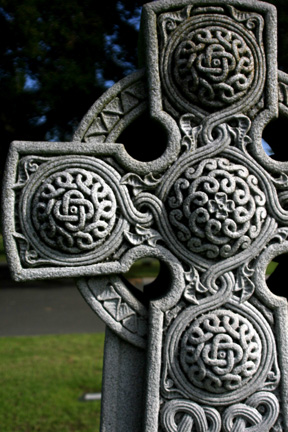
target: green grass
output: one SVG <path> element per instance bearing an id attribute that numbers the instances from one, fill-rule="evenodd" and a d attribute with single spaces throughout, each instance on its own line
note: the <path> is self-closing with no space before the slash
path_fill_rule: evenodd
<path id="1" fill-rule="evenodd" d="M 159 272 L 160 268 L 160 263 L 157 259 L 149 258 L 142 258 L 135 262 L 130 269 L 125 275 L 126 279 L 133 278 L 134 278 L 156 277 Z"/>
<path id="2" fill-rule="evenodd" d="M 274 272 L 278 265 L 278 263 L 274 261 L 271 261 L 268 266 L 266 270 L 266 275 L 270 275 Z"/>
<path id="3" fill-rule="evenodd" d="M 79 402 L 79 398 L 84 392 L 101 392 L 103 348 L 104 334 L 82 334 L 80 335 L 65 335 L 0 338 L 0 432 L 95 432 L 99 431 L 100 409 L 100 401 L 88 402 Z"/>
<path id="4" fill-rule="evenodd" d="M 126 279 L 133 278 L 156 277 L 159 272 L 160 266 L 160 262 L 156 259 L 149 258 L 145 258 L 139 260 L 135 262 L 129 271 L 129 272 L 125 274 Z M 270 275 L 274 272 L 278 265 L 278 263 L 272 260 L 267 267 L 266 271 L 266 275 Z"/>

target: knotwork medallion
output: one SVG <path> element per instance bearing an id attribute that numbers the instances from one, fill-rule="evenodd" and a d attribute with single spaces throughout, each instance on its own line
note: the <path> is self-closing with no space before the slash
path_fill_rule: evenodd
<path id="1" fill-rule="evenodd" d="M 54 263 L 65 261 L 68 265 L 80 265 L 84 263 L 96 262 L 111 253 L 118 246 L 124 228 L 127 224 L 118 212 L 117 197 L 119 193 L 117 185 L 121 176 L 117 172 L 102 161 L 89 157 L 70 157 L 60 157 L 51 162 L 41 164 L 31 176 L 24 188 L 20 203 L 20 220 L 23 231 L 35 249 L 43 257 L 50 257 Z M 23 214 L 29 216 L 24 218 Z"/>
<path id="2" fill-rule="evenodd" d="M 210 109 L 221 108 L 237 101 L 246 94 L 251 86 L 254 76 L 254 60 L 251 50 L 240 35 L 232 31 L 228 31 L 223 28 L 214 26 L 185 33 L 185 39 L 179 43 L 174 52 L 173 59 L 173 76 L 178 89 L 184 93 L 187 98 L 198 105 L 200 101 L 203 107 Z"/>
<path id="3" fill-rule="evenodd" d="M 53 248 L 59 248 L 64 251 L 72 254 L 90 250 L 101 244 L 110 233 L 114 227 L 116 216 L 116 199 L 110 187 L 103 180 L 99 175 L 84 169 L 72 168 L 68 168 L 65 170 L 56 172 L 51 175 L 40 185 L 35 194 L 32 203 L 32 216 L 35 229 L 46 244 Z"/>
<path id="4" fill-rule="evenodd" d="M 181 365 L 189 381 L 197 387 L 204 388 L 214 393 L 223 393 L 237 389 L 249 382 L 258 370 L 262 351 L 262 346 L 260 338 L 250 322 L 240 315 L 227 310 L 219 310 L 206 314 L 195 320 L 185 332 L 181 342 L 180 355 L 180 359 Z"/>
<path id="5" fill-rule="evenodd" d="M 226 307 L 209 312 L 209 307 L 204 307 L 195 314 L 193 307 L 187 309 L 181 313 L 170 327 L 167 335 L 166 346 L 168 361 L 164 368 L 163 382 L 164 394 L 168 399 L 176 394 L 191 398 L 197 402 L 212 403 L 216 406 L 230 404 L 249 396 L 257 388 L 263 386 L 274 360 L 275 341 L 270 327 L 256 308 L 251 305 L 240 305 L 231 303 Z M 171 378 L 174 384 L 170 384 Z"/>
<path id="6" fill-rule="evenodd" d="M 266 199 L 258 184 L 258 179 L 245 166 L 232 162 L 225 158 L 205 159 L 197 167 L 190 166 L 180 175 L 171 188 L 166 201 L 166 206 L 169 216 L 169 220 L 175 231 L 178 239 L 189 251 L 199 254 L 209 259 L 217 260 L 233 256 L 238 252 L 249 247 L 255 238 L 259 235 L 263 223 L 267 215 L 265 207 Z"/>
<path id="7" fill-rule="evenodd" d="M 143 7 L 143 50 L 146 60 L 146 70 L 118 83 L 97 101 L 82 122 L 71 143 L 46 143 L 14 142 L 11 147 L 4 193 L 6 247 L 14 277 L 23 280 L 69 276 L 78 278 L 78 286 L 89 304 L 113 331 L 107 334 L 102 430 L 161 432 L 231 432 L 288 431 L 287 338 L 287 301 L 271 293 L 266 285 L 265 270 L 272 259 L 288 251 L 288 163 L 270 159 L 264 152 L 261 142 L 263 128 L 280 113 L 287 115 L 288 76 L 277 72 L 276 10 L 267 3 L 254 0 L 158 0 Z M 141 259 L 150 257 L 161 261 L 161 271 L 155 281 L 140 292 L 122 277 Z M 146 126 L 139 117 L 148 109 L 155 127 L 149 128 L 148 142 L 153 146 L 163 140 L 163 152 L 153 159 L 135 160 L 129 152 L 129 141 L 141 146 L 138 135 Z M 113 332 L 126 341 L 117 343 Z M 132 383 L 131 391 L 127 391 L 127 381 Z M 135 383 L 140 384 L 139 391 L 134 392 Z M 158 135 L 158 125 L 165 134 Z"/>
<path id="8" fill-rule="evenodd" d="M 170 99 L 183 109 L 191 111 L 191 102 L 195 106 L 209 112 L 224 109 L 246 98 L 248 94 L 261 84 L 265 71 L 262 49 L 252 32 L 247 32 L 246 28 L 235 19 L 221 16 L 203 15 L 193 15 L 192 8 L 191 16 L 179 25 L 179 17 L 175 18 L 163 16 L 159 18 L 164 32 L 163 38 L 168 40 L 162 55 L 161 69 L 163 82 L 166 92 Z M 261 21 L 253 20 L 248 24 L 250 30 L 261 24 Z M 256 64 L 262 78 L 257 73 Z"/>

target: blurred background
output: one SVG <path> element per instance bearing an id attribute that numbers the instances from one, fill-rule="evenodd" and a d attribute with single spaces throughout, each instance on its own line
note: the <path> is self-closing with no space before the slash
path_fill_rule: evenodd
<path id="1" fill-rule="evenodd" d="M 0 159 L 0 187 L 2 191 L 2 179 L 6 158 L 10 143 L 15 140 L 44 141 L 69 141 L 82 118 L 90 107 L 101 94 L 119 80 L 137 69 L 137 40 L 140 23 L 141 7 L 146 2 L 139 0 L 107 0 L 103 1 L 87 0 L 0 0 Z M 0 217 L 0 276 L 3 284 L 9 274 L 5 264 L 5 258 Z"/>
<path id="2" fill-rule="evenodd" d="M 120 79 L 137 69 L 137 38 L 140 20 L 141 8 L 145 1 L 139 0 L 107 0 L 103 1 L 87 0 L 0 0 L 0 131 L 1 147 L 0 170 L 2 174 L 9 144 L 12 140 L 51 141 L 65 141 L 70 140 L 78 124 L 89 108 L 104 91 Z M 270 0 L 278 7 L 279 23 L 279 48 L 278 53 L 279 69 L 288 72 L 288 2 L 284 0 Z"/>
<path id="3" fill-rule="evenodd" d="M 0 152 L 0 187 L 9 145 L 14 140 L 45 141 L 69 141 L 81 120 L 91 106 L 104 91 L 122 78 L 138 69 L 137 48 L 137 41 L 140 24 L 141 9 L 146 0 L 107 0 L 103 1 L 87 0 L 0 0 Z M 286 142 L 287 119 L 280 118 L 268 125 L 264 131 L 264 149 L 275 159 L 281 161 L 288 160 L 288 154 Z M 278 69 L 288 72 L 288 0 L 270 0 L 278 8 Z M 136 280 L 148 276 L 156 276 L 159 271 L 159 263 L 150 262 L 148 266 L 139 264 L 132 271 L 131 276 Z M 0 221 L 0 276 L 3 287 L 12 285 L 6 263 Z M 147 149 L 146 133 L 151 133 L 151 128 L 143 127 L 143 133 L 137 135 L 137 147 Z M 283 278 L 281 267 L 285 271 L 285 266 L 277 266 L 277 270 L 273 275 L 273 291 L 278 294 L 277 287 Z M 124 143 L 131 138 L 129 134 L 123 134 Z M 285 262 L 286 258 L 280 257 L 277 262 Z M 134 283 L 141 286 L 141 279 Z"/>
<path id="4" fill-rule="evenodd" d="M 9 144 L 14 140 L 45 141 L 70 141 L 80 121 L 93 103 L 109 87 L 138 68 L 137 53 L 137 41 L 142 5 L 147 1 L 131 0 L 0 0 L 0 188 Z M 104 325 L 95 321 L 95 316 L 81 298 L 71 280 L 14 285 L 10 279 L 6 264 L 0 224 L 0 287 L 0 334 L 1 338 L 0 351 L 0 432 L 64 431 L 98 431 L 100 402 L 92 406 L 82 405 L 78 400 L 84 392 L 101 391 L 101 381 Z M 281 118 L 268 125 L 264 132 L 264 137 L 271 149 L 272 157 L 278 160 L 288 160 L 287 139 L 287 120 Z M 269 0 L 278 8 L 278 68 L 288 73 L 288 0 Z M 268 273 L 277 268 L 273 275 L 273 292 L 285 294 L 287 256 L 278 260 L 284 264 L 271 263 Z M 129 276 L 141 287 L 141 278 L 154 278 L 159 270 L 159 263 L 147 261 L 135 267 Z M 43 335 L 32 338 L 24 335 Z"/>
<path id="5" fill-rule="evenodd" d="M 137 51 L 137 40 L 140 23 L 141 9 L 146 0 L 107 0 L 103 1 L 87 0 L 0 0 L 0 158 L 0 187 L 9 145 L 14 140 L 47 141 L 70 141 L 81 119 L 95 101 L 109 87 L 138 68 Z M 280 161 L 288 160 L 288 154 L 286 142 L 287 119 L 279 118 L 266 127 L 263 135 L 270 148 L 264 143 L 265 150 L 272 153 L 271 157 Z M 278 69 L 288 72 L 288 0 L 270 0 L 278 8 Z M 0 221 L 0 263 L 5 261 Z M 145 131 L 150 129 L 145 127 L 142 134 L 138 135 L 139 143 L 137 147 L 141 148 L 141 138 L 145 141 Z M 0 268 L 0 277 L 4 270 L 3 264 Z M 125 137 L 129 138 L 129 134 L 123 135 L 125 145 Z"/>
<path id="6" fill-rule="evenodd" d="M 137 69 L 137 38 L 141 9 L 144 2 L 139 0 L 106 1 L 84 0 L 0 0 L 0 109 L 1 169 L 2 173 L 9 144 L 12 140 L 65 141 L 70 140 L 80 120 L 103 91 L 128 74 Z"/>

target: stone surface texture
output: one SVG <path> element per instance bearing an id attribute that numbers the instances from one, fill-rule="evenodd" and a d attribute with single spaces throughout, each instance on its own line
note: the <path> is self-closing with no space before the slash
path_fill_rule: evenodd
<path id="1" fill-rule="evenodd" d="M 288 431 L 288 343 L 287 300 L 272 294 L 266 285 L 265 270 L 272 258 L 288 251 L 288 162 L 277 162 L 265 154 L 261 140 L 264 127 L 279 114 L 288 115 L 288 75 L 277 71 L 276 10 L 270 4 L 254 0 L 159 0 L 143 7 L 141 32 L 145 69 L 125 78 L 110 89 L 94 104 L 81 123 L 71 143 L 46 143 L 16 142 L 12 144 L 8 160 L 3 200 L 5 241 L 10 265 L 15 279 L 20 280 L 70 276 L 77 278 L 77 284 L 84 298 L 109 327 L 106 340 L 102 417 L 102 431 L 191 432 Z M 162 128 L 167 135 L 166 149 L 159 158 L 146 162 L 136 161 L 117 141 L 123 131 L 146 111 Z M 157 258 L 162 264 L 162 273 L 145 294 L 137 292 L 120 276 L 142 257 Z M 157 137 L 151 133 L 151 142 L 157 147 Z"/>

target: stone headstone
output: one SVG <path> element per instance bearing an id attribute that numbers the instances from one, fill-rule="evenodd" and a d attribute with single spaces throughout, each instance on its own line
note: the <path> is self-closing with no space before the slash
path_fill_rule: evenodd
<path id="1" fill-rule="evenodd" d="M 11 145 L 4 190 L 4 235 L 11 270 L 16 280 L 26 280 L 73 276 L 83 296 L 108 326 L 106 339 L 102 413 L 102 431 L 189 432 L 195 430 L 203 432 L 288 431 L 288 355 L 287 300 L 269 292 L 265 278 L 266 267 L 273 258 L 288 251 L 288 162 L 276 162 L 265 154 L 261 140 L 264 127 L 280 113 L 287 116 L 288 75 L 277 71 L 276 44 L 276 9 L 269 4 L 254 0 L 160 0 L 144 6 L 141 30 L 145 69 L 125 78 L 105 93 L 89 110 L 70 143 L 46 143 L 16 142 Z M 121 143 L 121 133 L 148 111 L 151 118 L 162 127 L 166 141 L 164 153 L 152 161 L 144 162 L 132 158 Z M 160 260 L 162 267 L 159 278 L 141 294 L 120 276 L 142 257 L 151 257 Z M 152 130 L 146 147 L 162 145 Z M 140 139 L 141 126 L 133 138 L 135 148 Z"/>

